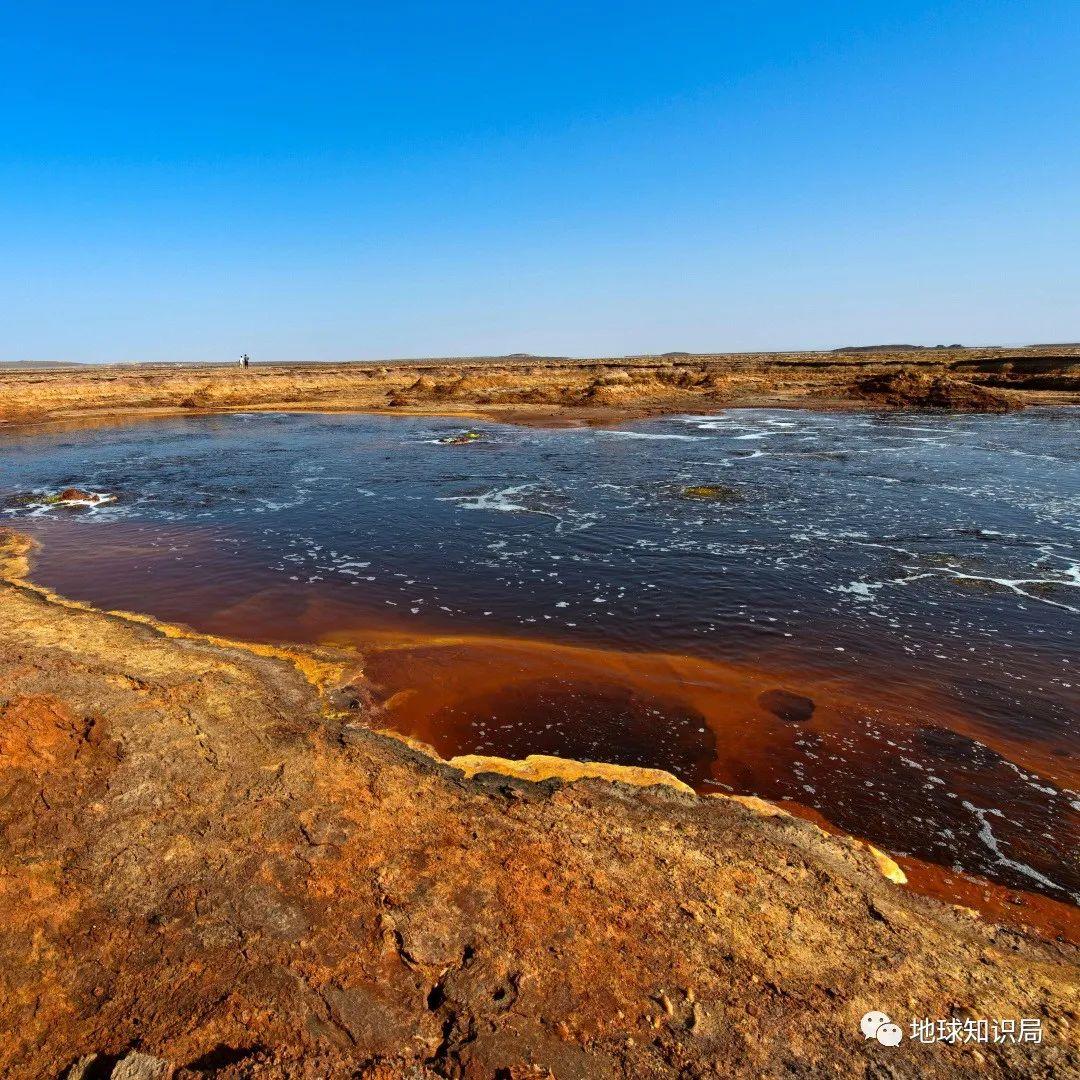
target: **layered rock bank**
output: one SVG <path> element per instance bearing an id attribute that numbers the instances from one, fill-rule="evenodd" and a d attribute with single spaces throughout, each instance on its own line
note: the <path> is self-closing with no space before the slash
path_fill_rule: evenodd
<path id="1" fill-rule="evenodd" d="M 863 376 L 856 381 L 852 388 L 853 395 L 870 402 L 900 408 L 954 412 L 1004 413 L 1022 406 L 1018 397 L 945 374 L 902 370 Z"/>
<path id="2" fill-rule="evenodd" d="M 148 414 L 264 409 L 432 411 L 526 421 L 602 422 L 628 417 L 683 412 L 713 412 L 728 406 L 987 408 L 997 411 L 1032 404 L 1080 404 L 1080 348 L 1053 352 L 1044 347 L 1016 350 L 954 348 L 937 350 L 892 350 L 870 353 L 687 354 L 583 360 L 561 358 L 499 357 L 386 362 L 382 364 L 272 364 L 242 370 L 233 366 L 170 364 L 31 370 L 0 365 L 0 423 Z"/>
<path id="3" fill-rule="evenodd" d="M 875 853 L 750 801 L 698 797 L 659 775 L 471 759 L 455 766 L 364 726 L 362 703 L 363 669 L 357 653 L 246 646 L 68 602 L 25 581 L 28 543 L 5 532 L 0 554 L 0 1075 L 13 1078 L 97 1076 L 588 1078 L 707 1077 L 1051 1077 L 1077 1074 L 1077 951 L 1006 929 L 915 894 L 887 878 Z M 1042 1042 L 880 1043 L 860 1033 L 861 1016 L 883 1010 L 907 1031 L 911 1020 L 1038 1019 Z"/>

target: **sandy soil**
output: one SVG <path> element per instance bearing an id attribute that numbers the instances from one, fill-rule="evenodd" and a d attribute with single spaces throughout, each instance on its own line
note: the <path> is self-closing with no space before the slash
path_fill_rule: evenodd
<path id="1" fill-rule="evenodd" d="M 547 761 L 442 760 L 366 726 L 363 657 L 348 651 L 279 649 L 214 640 L 141 618 L 72 604 L 26 581 L 28 542 L 6 532 L 0 550 L 0 1073 L 11 1078 L 115 1076 L 560 1078 L 737 1077 L 1062 1077 L 1080 1072 L 1077 950 L 993 925 L 896 885 L 888 858 L 751 800 L 697 796 L 665 775 Z M 884 1046 L 859 1034 L 860 1016 L 882 1009 L 906 1028 L 912 1019 L 1041 1019 L 1043 1043 Z"/>
<path id="2" fill-rule="evenodd" d="M 510 358 L 440 359 L 369 364 L 293 364 L 260 366 L 140 365 L 34 370 L 0 366 L 0 423 L 103 417 L 120 413 L 145 415 L 242 409 L 383 410 L 452 413 L 534 423 L 602 423 L 629 417 L 678 412 L 713 412 L 728 406 L 789 406 L 835 408 L 925 406 L 996 411 L 1031 404 L 1080 404 L 1080 348 L 919 350 L 911 352 L 688 355 L 590 360 Z"/>

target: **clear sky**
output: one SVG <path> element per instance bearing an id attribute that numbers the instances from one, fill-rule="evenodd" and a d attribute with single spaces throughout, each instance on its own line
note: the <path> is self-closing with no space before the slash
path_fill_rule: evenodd
<path id="1" fill-rule="evenodd" d="M 814 347 L 875 343 L 1080 341 L 1080 3 L 1076 0 L 708 2 L 293 2 L 32 2 L 3 5 L 0 45 L 0 359 L 132 360 L 331 359 L 522 352 L 575 355 Z"/>

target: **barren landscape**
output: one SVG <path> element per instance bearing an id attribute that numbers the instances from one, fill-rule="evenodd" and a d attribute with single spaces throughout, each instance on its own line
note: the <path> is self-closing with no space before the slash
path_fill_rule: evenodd
<path id="1" fill-rule="evenodd" d="M 453 359 L 354 364 L 257 364 L 245 370 L 232 365 L 136 365 L 30 369 L 0 366 L 0 421 L 9 423 L 73 417 L 92 418 L 120 413 L 154 415 L 180 411 L 275 409 L 432 411 L 532 422 L 593 422 L 678 412 L 710 412 L 726 406 L 875 407 L 914 407 L 1000 412 L 1030 404 L 1080 403 L 1080 346 L 1038 346 L 1019 349 L 925 349 L 904 351 L 758 354 L 680 354 L 588 360 L 524 357 Z"/>
<path id="2" fill-rule="evenodd" d="M 4 5 L 0 163 L 5 262 L 0 278 L 0 1080 L 1080 1080 L 1080 184 L 1076 137 L 1077 3 L 632 4 L 117 3 Z"/>
<path id="3" fill-rule="evenodd" d="M 1080 1071 L 1076 1007 L 1080 968 L 1067 905 L 1046 901 L 1040 933 L 1008 915 L 1008 890 L 993 893 L 1001 919 L 916 893 L 889 855 L 751 797 L 702 796 L 667 772 L 538 756 L 519 761 L 477 755 L 443 760 L 429 747 L 380 729 L 363 648 L 252 644 L 66 599 L 32 580 L 33 541 L 14 529 L 0 531 L 0 1073 L 15 1078 L 436 1078 L 495 1080 L 675 1077 L 1064 1077 Z M 713 413 L 734 406 L 999 412 L 1080 403 L 1080 347 L 550 360 L 527 357 L 325 365 L 0 368 L 0 420 L 12 432 L 39 425 L 90 427 L 143 418 L 236 411 L 366 411 L 452 414 L 531 424 L 604 424 L 639 416 Z M 880 1009 L 906 1028 L 912 1020 L 1039 1019 L 1041 1043 L 904 1043 L 903 1054 L 859 1033 L 860 1016 Z"/>

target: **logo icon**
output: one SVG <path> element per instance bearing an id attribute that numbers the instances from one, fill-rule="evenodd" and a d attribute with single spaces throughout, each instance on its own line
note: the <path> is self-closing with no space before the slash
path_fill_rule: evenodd
<path id="1" fill-rule="evenodd" d="M 893 1023 L 886 1013 L 879 1011 L 870 1011 L 863 1015 L 860 1022 L 860 1028 L 866 1040 L 875 1039 L 884 1046 L 897 1046 L 903 1040 L 903 1032 L 900 1026 Z"/>

